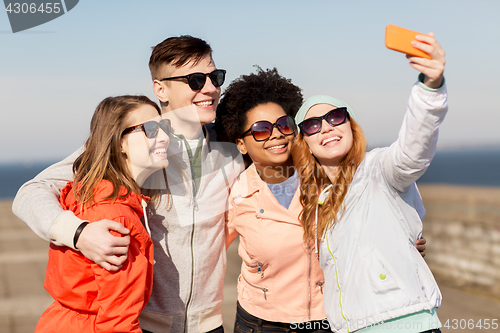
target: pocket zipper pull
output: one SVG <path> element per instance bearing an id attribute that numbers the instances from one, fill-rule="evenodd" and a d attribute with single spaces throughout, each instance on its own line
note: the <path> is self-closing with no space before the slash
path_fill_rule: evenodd
<path id="1" fill-rule="evenodd" d="M 261 280 L 263 277 L 263 276 L 262 265 L 263 265 L 260 261 L 258 264 L 258 268 L 257 273 L 261 275 Z"/>
<path id="2" fill-rule="evenodd" d="M 323 289 L 324 281 L 319 281 L 321 282 L 317 282 L 316 285 L 320 287 L 320 290 L 323 295 Z"/>
<path id="3" fill-rule="evenodd" d="M 264 296 L 265 300 L 267 300 L 267 296 L 266 293 L 268 290 L 268 288 L 262 288 L 263 292 L 264 292 Z"/>

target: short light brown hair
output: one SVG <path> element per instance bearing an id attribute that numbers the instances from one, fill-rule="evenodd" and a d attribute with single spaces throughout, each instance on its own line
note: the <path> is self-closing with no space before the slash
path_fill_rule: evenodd
<path id="1" fill-rule="evenodd" d="M 205 41 L 199 38 L 188 35 L 183 35 L 178 37 L 171 37 L 166 39 L 154 47 L 149 61 L 149 66 L 151 74 L 153 80 L 157 79 L 161 79 L 160 67 L 164 65 L 171 65 L 177 68 L 181 67 L 192 61 L 195 65 L 199 63 L 204 56 L 212 54 L 212 50 L 209 44 Z"/>

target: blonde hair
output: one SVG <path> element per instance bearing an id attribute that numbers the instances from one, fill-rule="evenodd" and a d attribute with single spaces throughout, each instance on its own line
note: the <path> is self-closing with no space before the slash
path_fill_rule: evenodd
<path id="1" fill-rule="evenodd" d="M 337 214 L 343 210 L 343 201 L 357 169 L 364 158 L 366 149 L 366 140 L 362 130 L 358 123 L 351 118 L 350 123 L 353 136 L 353 146 L 337 168 L 338 173 L 334 183 L 327 176 L 321 165 L 311 153 L 307 144 L 304 139 L 302 131 L 298 134 L 292 148 L 292 155 L 295 166 L 298 171 L 301 180 L 300 195 L 300 201 L 303 207 L 302 211 L 299 218 L 304 230 L 304 241 L 309 242 L 322 237 L 325 232 L 329 227 L 337 222 Z M 318 203 L 320 191 L 329 185 L 333 185 L 331 191 L 319 209 L 318 214 L 317 226 L 315 228 L 315 214 Z"/>

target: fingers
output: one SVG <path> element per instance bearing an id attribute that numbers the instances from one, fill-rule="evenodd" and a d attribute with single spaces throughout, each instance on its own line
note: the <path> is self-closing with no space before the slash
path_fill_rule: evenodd
<path id="1" fill-rule="evenodd" d="M 99 263 L 95 262 L 100 266 L 106 270 L 112 272 L 118 271 L 122 266 L 121 264 L 119 265 L 113 265 L 105 261 L 103 261 Z"/>
<path id="2" fill-rule="evenodd" d="M 123 264 L 126 261 L 127 257 L 126 255 L 121 256 L 117 256 L 114 255 L 110 256 L 106 256 L 102 262 L 105 262 L 115 267 L 120 268 Z"/>
<path id="3" fill-rule="evenodd" d="M 118 255 L 118 256 L 122 255 L 126 255 L 128 252 L 128 247 L 130 243 L 130 236 L 126 235 L 128 236 L 122 237 L 117 237 L 111 236 L 115 238 L 110 244 L 115 244 L 113 245 L 109 245 L 107 246 L 109 250 L 106 254 L 110 256 L 113 255 Z M 121 242 L 118 246 L 116 242 Z"/>
<path id="4" fill-rule="evenodd" d="M 422 257 L 425 257 L 425 251 L 426 245 L 425 247 L 426 241 L 426 239 L 422 237 L 422 238 L 416 240 L 415 245 L 415 246 L 420 253 Z"/>
<path id="5" fill-rule="evenodd" d="M 94 262 L 103 268 L 109 271 L 118 271 L 122 266 L 127 259 L 127 255 L 123 255 L 119 256 L 115 255 L 106 255 L 95 260 Z"/>
<path id="6" fill-rule="evenodd" d="M 410 61 L 410 65 L 417 70 L 425 75 L 424 84 L 431 88 L 438 88 L 442 85 L 445 62 L 445 52 L 435 38 L 432 32 L 427 35 L 417 35 L 416 37 L 417 41 L 412 41 L 412 46 L 427 53 L 433 59 L 429 59 L 412 56 L 406 56 Z"/>
<path id="7" fill-rule="evenodd" d="M 420 60 L 428 60 L 421 58 L 412 59 L 416 57 L 410 57 L 410 66 L 414 68 L 425 75 L 424 84 L 432 88 L 437 88 L 441 86 L 442 80 L 442 75 L 445 68 L 436 68 L 426 65 L 426 63 Z M 433 84 L 431 85 L 428 84 Z"/>
<path id="8" fill-rule="evenodd" d="M 416 245 L 425 245 L 426 243 L 426 239 L 422 237 L 422 238 L 416 240 Z"/>
<path id="9" fill-rule="evenodd" d="M 419 252 L 421 252 L 425 251 L 426 246 L 425 245 L 415 244 L 415 246 Z"/>
<path id="10" fill-rule="evenodd" d="M 420 34 L 415 36 L 415 39 L 424 43 L 431 45 L 438 42 L 436 40 L 434 37 L 434 35 L 431 31 L 428 35 L 420 35 Z"/>
<path id="11" fill-rule="evenodd" d="M 110 230 L 113 230 L 119 233 L 123 234 L 127 234 L 130 232 L 125 226 L 120 223 L 114 221 L 106 220 L 102 220 L 105 226 L 106 227 Z"/>
<path id="12" fill-rule="evenodd" d="M 417 35 L 416 37 L 417 41 L 412 41 L 412 46 L 425 52 L 431 56 L 432 60 L 444 61 L 445 56 L 445 52 L 441 46 L 433 36 L 425 35 Z"/>
<path id="13" fill-rule="evenodd" d="M 120 267 L 117 267 L 113 266 L 106 262 L 99 263 L 95 262 L 100 266 L 106 270 L 111 272 L 116 271 L 120 269 Z"/>
<path id="14" fill-rule="evenodd" d="M 84 228 L 78 240 L 77 247 L 85 257 L 94 262 L 108 271 L 117 271 L 127 259 L 128 247 L 130 243 L 130 235 L 120 236 L 113 236 L 110 232 L 129 233 L 129 230 L 125 228 L 122 224 L 113 221 L 105 220 L 100 221 L 91 223 Z"/>
<path id="15" fill-rule="evenodd" d="M 407 55 L 407 59 L 410 60 L 410 65 L 415 64 L 419 66 L 421 68 L 425 70 L 425 68 L 429 68 L 429 70 L 435 69 L 434 68 L 435 64 L 434 64 L 433 60 L 428 59 L 419 57 L 411 56 Z"/>
<path id="16" fill-rule="evenodd" d="M 425 258 L 425 246 L 415 246 L 423 258 L 424 256 Z"/>
<path id="17" fill-rule="evenodd" d="M 106 235 L 106 246 L 114 248 L 117 247 L 117 248 L 122 247 L 128 248 L 128 247 L 130 243 L 130 236 L 127 235 L 122 237 L 116 236 L 110 234 L 108 235 L 110 236 Z M 120 253 L 112 253 L 115 254 L 122 254 Z"/>

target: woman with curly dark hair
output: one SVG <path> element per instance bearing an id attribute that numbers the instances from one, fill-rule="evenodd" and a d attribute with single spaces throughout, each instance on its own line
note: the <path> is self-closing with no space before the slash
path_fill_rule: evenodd
<path id="1" fill-rule="evenodd" d="M 298 218 L 301 208 L 298 189 L 299 180 L 291 158 L 291 147 L 295 134 L 294 116 L 303 101 L 301 90 L 288 79 L 281 76 L 275 68 L 267 71 L 258 68 L 256 74 L 244 75 L 232 82 L 223 95 L 218 107 L 215 127 L 220 139 L 237 144 L 238 148 L 246 157 L 250 165 L 239 177 L 231 189 L 226 225 L 226 245 L 228 246 L 240 234 L 239 253 L 243 261 L 238 284 L 238 299 L 235 332 L 248 332 L 253 330 L 261 332 L 326 332 L 330 330 L 323 308 L 322 292 L 324 280 L 314 248 L 313 242 L 304 242 L 302 237 L 304 232 Z"/>

